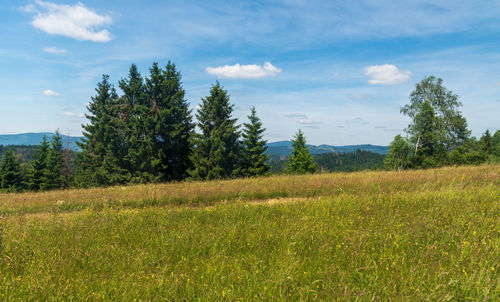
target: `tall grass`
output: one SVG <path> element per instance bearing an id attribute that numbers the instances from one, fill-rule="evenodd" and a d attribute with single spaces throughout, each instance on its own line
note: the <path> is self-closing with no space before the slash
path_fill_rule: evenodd
<path id="1" fill-rule="evenodd" d="M 406 172 L 373 172 L 235 180 L 203 183 L 158 184 L 152 197 L 153 186 L 140 186 L 13 195 L 2 195 L 3 216 L 0 225 L 4 230 L 4 250 L 0 257 L 0 300 L 76 300 L 99 301 L 165 300 L 174 301 L 325 300 L 492 301 L 500 300 L 500 282 L 498 276 L 500 253 L 500 166 L 482 166 Z M 80 205 L 58 211 L 66 203 Z M 25 205 L 17 205 L 21 197 Z"/>

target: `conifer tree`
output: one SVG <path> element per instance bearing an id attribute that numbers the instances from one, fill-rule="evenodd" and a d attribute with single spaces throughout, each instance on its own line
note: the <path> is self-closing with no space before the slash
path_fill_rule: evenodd
<path id="1" fill-rule="evenodd" d="M 97 86 L 96 90 L 97 94 L 92 98 L 87 108 L 89 112 L 86 116 L 89 121 L 88 125 L 83 125 L 83 139 L 78 144 L 82 151 L 78 154 L 76 162 L 77 168 L 75 180 L 79 186 L 105 185 L 111 184 L 109 177 L 110 173 L 114 173 L 112 167 L 117 167 L 116 160 L 109 164 L 112 166 L 103 167 L 103 164 L 105 156 L 115 157 L 117 153 L 117 149 L 120 143 L 120 136 L 117 131 L 122 125 L 118 124 L 118 119 L 116 107 L 118 97 L 116 91 L 109 81 L 109 76 L 103 75 L 102 80 Z"/>
<path id="2" fill-rule="evenodd" d="M 286 169 L 287 173 L 298 174 L 313 173 L 318 170 L 317 164 L 313 162 L 312 157 L 306 145 L 306 140 L 303 132 L 299 129 L 292 141 L 292 154 L 289 158 Z"/>
<path id="3" fill-rule="evenodd" d="M 43 171 L 42 181 L 40 184 L 40 190 L 56 189 L 60 188 L 64 185 L 63 170 L 64 157 L 61 138 L 58 132 L 56 132 L 56 135 L 52 137 L 49 149 L 47 155 L 46 159 L 45 168 Z"/>
<path id="4" fill-rule="evenodd" d="M 148 157 L 147 148 L 150 139 L 145 121 L 148 114 L 148 107 L 147 100 L 145 96 L 145 83 L 135 64 L 132 64 L 129 70 L 128 77 L 119 81 L 119 87 L 125 94 L 121 97 L 122 101 L 124 128 L 124 142 L 126 146 L 126 152 L 125 159 L 127 169 L 131 175 L 131 182 L 144 182 L 152 179 L 146 175 L 151 171 L 147 168 L 148 162 L 144 159 Z"/>
<path id="5" fill-rule="evenodd" d="M 43 136 L 42 142 L 40 144 L 37 148 L 33 156 L 34 157 L 30 164 L 28 169 L 27 180 L 27 185 L 28 189 L 37 191 L 41 189 L 41 185 L 43 181 L 44 172 L 46 168 L 47 157 L 49 150 L 49 144 L 47 140 L 46 136 Z"/>
<path id="6" fill-rule="evenodd" d="M 488 155 L 490 155 L 492 152 L 492 137 L 489 131 L 489 129 L 487 129 L 480 139 L 480 147 L 481 151 Z"/>
<path id="7" fill-rule="evenodd" d="M 14 151 L 12 148 L 8 148 L 5 152 L 0 162 L 0 189 L 9 192 L 15 192 L 21 190 L 23 185 L 23 179 L 21 171 L 20 161 L 16 156 Z"/>
<path id="8" fill-rule="evenodd" d="M 202 132 L 195 135 L 194 140 L 195 150 L 192 157 L 194 166 L 190 173 L 193 178 L 202 179 L 215 179 L 231 177 L 241 175 L 239 132 L 236 123 L 237 119 L 232 118 L 233 105 L 231 105 L 229 96 L 218 81 L 212 87 L 210 91 L 210 95 L 202 99 L 202 103 L 196 115 L 198 121 L 197 125 Z"/>
<path id="9" fill-rule="evenodd" d="M 243 160 L 242 169 L 243 169 L 242 173 L 246 176 L 257 176 L 267 174 L 270 168 L 266 161 L 268 157 L 266 153 L 267 147 L 266 145 L 267 141 L 263 140 L 263 133 L 266 129 L 262 128 L 262 123 L 258 117 L 257 118 L 255 107 L 252 107 L 250 116 L 248 116 L 249 122 L 243 124 L 244 128 L 242 134 L 243 139 L 242 142 L 242 162 Z"/>
<path id="10" fill-rule="evenodd" d="M 192 152 L 191 135 L 194 128 L 188 103 L 185 99 L 185 92 L 182 86 L 180 73 L 176 69 L 175 65 L 169 61 L 164 70 L 158 67 L 158 63 L 154 63 L 150 70 L 150 77 L 146 81 L 145 93 L 150 106 L 146 123 L 149 132 L 147 136 L 149 144 L 145 146 L 149 150 L 150 171 L 156 181 L 161 181 L 178 180 L 187 177 L 187 172 L 191 165 L 190 156 Z"/>

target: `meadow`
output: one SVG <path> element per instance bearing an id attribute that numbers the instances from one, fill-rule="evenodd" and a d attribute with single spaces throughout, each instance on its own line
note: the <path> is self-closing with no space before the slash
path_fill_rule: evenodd
<path id="1" fill-rule="evenodd" d="M 188 182 L 12 194 L 0 194 L 0 301 L 52 300 L 115 301 L 256 301 L 290 300 L 417 301 L 500 301 L 500 280 L 498 276 L 500 253 L 500 164 L 398 172 L 367 172 L 285 176 L 200 182 Z"/>

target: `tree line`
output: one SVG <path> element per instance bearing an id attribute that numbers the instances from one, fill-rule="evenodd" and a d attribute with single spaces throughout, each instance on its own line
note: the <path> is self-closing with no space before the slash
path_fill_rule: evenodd
<path id="1" fill-rule="evenodd" d="M 45 137 L 36 149 L 28 165 L 23 165 L 12 148 L 2 149 L 4 153 L 0 162 L 0 190 L 12 192 L 22 190 L 44 190 L 68 187 L 108 186 L 118 184 L 160 182 L 193 179 L 203 180 L 268 175 L 270 171 L 263 125 L 253 106 L 246 124 L 238 125 L 228 93 L 217 80 L 197 110 L 195 123 L 181 81 L 181 74 L 170 60 L 163 69 L 154 62 L 146 78 L 140 74 L 136 65 L 132 64 L 126 77 L 117 82 L 121 93 L 110 83 L 108 75 L 103 75 L 88 106 L 87 124 L 83 125 L 83 139 L 78 144 L 81 150 L 75 154 L 62 147 L 61 137 L 57 134 L 49 143 Z M 451 164 L 474 164 L 500 159 L 500 130 L 492 136 L 488 131 L 478 140 L 470 136 L 466 121 L 459 109 L 461 104 L 457 96 L 443 86 L 441 79 L 430 76 L 421 81 L 410 95 L 410 103 L 400 110 L 412 120 L 406 131 L 406 136 L 396 135 L 383 162 L 386 169 L 428 168 Z M 378 167 L 376 158 L 361 154 L 341 158 L 330 155 L 321 155 L 314 160 L 308 149 L 303 132 L 299 128 L 292 141 L 292 152 L 286 161 L 284 173 L 315 173 L 328 165 L 335 167 L 345 161 L 351 164 L 362 157 L 367 159 L 363 167 Z"/>
<path id="2" fill-rule="evenodd" d="M 20 163 L 12 150 L 8 150 L 2 158 L 0 169 L 2 177 L 0 189 L 6 191 L 17 191 L 22 189 L 41 190 L 65 187 L 71 185 L 77 187 L 104 186 L 119 184 L 176 181 L 188 178 L 203 180 L 266 175 L 270 172 L 266 153 L 267 147 L 263 135 L 265 130 L 255 108 L 251 109 L 248 123 L 237 125 L 237 119 L 232 116 L 233 110 L 229 95 L 218 81 L 214 84 L 196 112 L 196 124 L 193 120 L 181 81 L 181 75 L 170 60 L 163 69 L 156 63 L 149 69 L 149 77 L 143 77 L 139 72 L 136 65 L 132 64 L 127 77 L 117 82 L 122 94 L 110 83 L 108 75 L 103 75 L 88 106 L 87 124 L 83 125 L 83 140 L 77 144 L 81 150 L 76 155 L 74 172 L 65 180 L 65 170 L 70 170 L 64 163 L 64 152 L 59 134 L 55 136 L 49 146 L 45 139 L 38 147 L 26 173 L 22 171 Z M 290 161 L 290 172 L 312 172 L 315 168 L 308 153 L 303 134 L 299 129 L 297 136 L 298 142 Z"/>

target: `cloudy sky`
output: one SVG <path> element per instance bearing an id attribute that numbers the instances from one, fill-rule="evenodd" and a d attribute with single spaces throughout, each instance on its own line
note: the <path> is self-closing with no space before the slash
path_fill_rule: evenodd
<path id="1" fill-rule="evenodd" d="M 77 1 L 3 0 L 0 9 L 0 134 L 59 130 L 64 134 L 80 135 L 86 104 L 94 93 L 94 89 L 102 74 L 109 74 L 114 83 L 126 75 L 131 63 L 136 63 L 144 76 L 154 60 L 163 65 L 171 59 L 181 72 L 188 99 L 194 109 L 200 102 L 200 98 L 208 94 L 211 85 L 218 79 L 228 91 L 235 106 L 235 115 L 244 122 L 251 106 L 255 106 L 267 129 L 266 138 L 270 141 L 289 140 L 299 127 L 304 131 L 310 143 L 339 145 L 368 143 L 386 145 L 406 127 L 409 121 L 399 113 L 399 108 L 408 102 L 408 97 L 417 82 L 428 74 L 443 78 L 445 86 L 460 96 L 463 112 L 474 135 L 478 136 L 488 128 L 493 131 L 500 129 L 500 1 L 455 1 L 451 0 L 413 1 L 329 1 L 319 0 L 232 1 L 88 0 Z"/>

